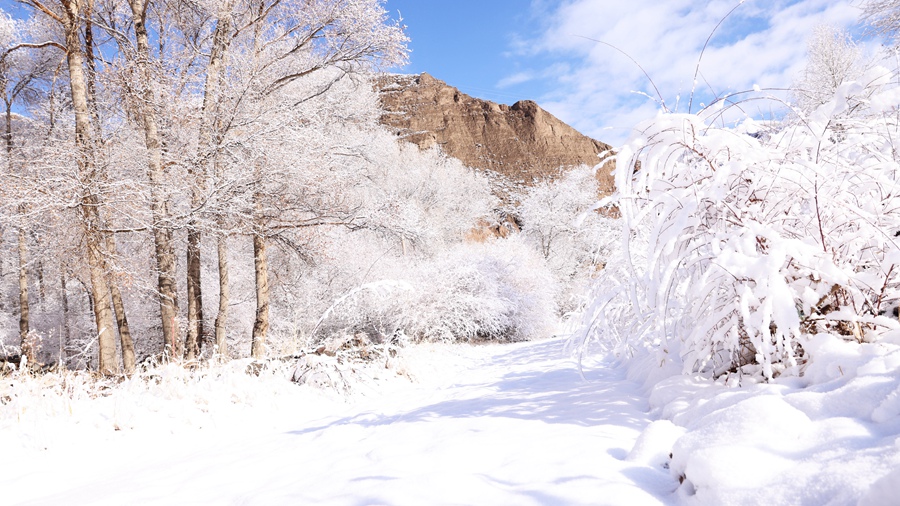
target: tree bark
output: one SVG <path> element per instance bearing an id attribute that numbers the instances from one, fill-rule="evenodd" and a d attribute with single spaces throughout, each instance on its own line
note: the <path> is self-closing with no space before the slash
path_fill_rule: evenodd
<path id="1" fill-rule="evenodd" d="M 146 16 L 147 0 L 130 0 L 137 45 L 136 63 L 143 84 L 141 117 L 143 121 L 145 142 L 148 152 L 148 172 L 150 184 L 152 220 L 158 279 L 157 284 L 164 341 L 162 350 L 169 356 L 180 356 L 182 352 L 182 344 L 177 320 L 178 310 L 176 276 L 176 260 L 172 234 L 169 224 L 169 206 L 163 188 L 165 172 L 162 162 L 162 148 L 154 108 L 154 95 L 151 83 L 149 37 L 145 22 Z"/>
<path id="2" fill-rule="evenodd" d="M 136 361 L 133 341 L 128 323 L 120 290 L 115 276 L 110 272 L 109 281 L 112 303 L 119 333 L 123 364 L 125 374 L 130 376 L 134 373 L 136 365 Z M 107 234 L 107 250 L 110 255 L 115 256 L 117 248 L 115 238 L 112 234 Z"/>
<path id="3" fill-rule="evenodd" d="M 253 328 L 251 348 L 251 357 L 255 359 L 264 359 L 266 354 L 265 348 L 267 333 L 269 326 L 269 294 L 267 248 L 265 237 L 258 233 L 253 236 L 256 297 L 256 317 Z"/>
<path id="4" fill-rule="evenodd" d="M 31 365 L 35 363 L 35 355 L 36 351 L 29 335 L 30 331 L 29 316 L 28 272 L 27 263 L 28 259 L 27 250 L 27 234 L 23 223 L 18 226 L 17 241 L 18 266 L 19 310 L 19 327 L 21 356 L 26 358 L 27 364 Z M 5 120 L 5 145 L 7 156 L 8 169 L 11 174 L 14 170 L 13 153 L 14 147 L 12 133 L 12 116 L 11 107 L 12 103 L 9 99 L 6 103 Z M 20 205 L 18 209 L 19 215 L 24 219 L 25 209 Z"/>
<path id="5" fill-rule="evenodd" d="M 221 361 L 228 359 L 228 352 L 226 338 L 226 323 L 228 315 L 228 308 L 230 303 L 229 274 L 227 242 L 227 236 L 219 236 L 217 243 L 218 266 L 219 282 L 219 298 L 218 311 L 215 323 L 215 335 L 217 353 Z"/>
<path id="6" fill-rule="evenodd" d="M 29 315 L 28 271 L 27 266 L 27 236 L 24 228 L 20 226 L 18 230 L 18 251 L 19 269 L 18 276 L 20 313 L 19 322 L 21 356 L 27 359 L 27 364 L 32 365 L 36 364 L 36 345 L 30 336 Z"/>
<path id="7" fill-rule="evenodd" d="M 69 322 L 69 312 L 67 288 L 66 277 L 65 271 L 61 266 L 60 271 L 60 279 L 61 299 L 63 314 L 63 339 L 64 345 L 63 362 L 68 368 L 69 364 L 69 358 L 68 354 L 70 343 L 71 334 Z"/>
<path id="8" fill-rule="evenodd" d="M 62 18 L 64 27 L 72 104 L 75 116 L 76 155 L 79 179 L 83 188 L 79 206 L 81 222 L 86 244 L 95 322 L 99 346 L 99 361 L 98 368 L 101 374 L 108 375 L 116 374 L 118 369 L 110 296 L 106 280 L 104 247 L 102 235 L 102 224 L 99 211 L 100 203 L 96 186 L 98 177 L 91 136 L 91 126 L 84 69 L 84 57 L 80 35 L 80 3 L 76 0 L 60 0 L 66 14 Z"/>
<path id="9" fill-rule="evenodd" d="M 196 228 L 196 221 L 192 218 L 189 225 L 187 241 L 187 294 L 188 326 L 185 347 L 185 360 L 194 361 L 199 357 L 203 333 L 203 318 L 201 272 L 201 233 Z M 192 195 L 192 201 L 196 207 L 202 198 L 196 189 Z"/>

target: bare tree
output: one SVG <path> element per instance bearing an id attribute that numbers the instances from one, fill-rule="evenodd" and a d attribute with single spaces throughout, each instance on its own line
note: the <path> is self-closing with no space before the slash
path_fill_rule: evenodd
<path id="1" fill-rule="evenodd" d="M 180 356 L 182 352 L 182 343 L 177 322 L 178 309 L 176 280 L 176 264 L 175 251 L 170 224 L 169 204 L 162 189 L 165 173 L 162 158 L 162 144 L 154 105 L 156 101 L 153 86 L 153 73 L 151 67 L 151 51 L 150 40 L 147 26 L 148 0 L 129 0 L 135 39 L 135 51 L 129 55 L 137 69 L 138 81 L 134 84 L 140 99 L 141 108 L 138 112 L 143 124 L 144 139 L 148 153 L 149 188 L 151 196 L 152 228 L 156 253 L 156 261 L 160 310 L 163 333 L 163 350 L 173 356 Z"/>
<path id="2" fill-rule="evenodd" d="M 101 205 L 99 185 L 102 179 L 97 166 L 93 131 L 88 100 L 88 83 L 85 73 L 85 54 L 81 36 L 84 25 L 85 0 L 60 0 L 51 4 L 45 4 L 38 0 L 26 0 L 25 3 L 57 23 L 62 30 L 69 78 L 69 88 L 74 114 L 75 156 L 78 178 L 81 187 L 78 209 L 87 255 L 91 285 L 90 290 L 93 301 L 93 310 L 99 346 L 99 369 L 102 374 L 109 375 L 118 373 L 118 366 L 112 309 L 107 277 L 105 227 L 100 210 Z"/>

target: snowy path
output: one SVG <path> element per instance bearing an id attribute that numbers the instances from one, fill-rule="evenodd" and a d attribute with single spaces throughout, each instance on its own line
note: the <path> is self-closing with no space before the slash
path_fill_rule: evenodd
<path id="1" fill-rule="evenodd" d="M 444 504 L 538 505 L 553 504 L 663 504 L 677 485 L 666 471 L 628 462 L 625 458 L 647 423 L 647 402 L 635 384 L 623 380 L 621 370 L 593 366 L 582 380 L 575 364 L 563 354 L 561 340 L 502 346 L 467 347 L 448 355 L 446 348 L 416 351 L 409 360 L 421 382 L 398 384 L 353 403 L 310 403 L 309 409 L 280 423 L 254 423 L 254 418 L 196 435 L 147 435 L 138 430 L 117 432 L 118 439 L 85 446 L 88 455 L 53 449 L 35 458 L 22 458 L 15 472 L 4 473 L 5 491 L 21 504 L 325 504 L 348 505 L 382 504 L 403 505 Z"/>

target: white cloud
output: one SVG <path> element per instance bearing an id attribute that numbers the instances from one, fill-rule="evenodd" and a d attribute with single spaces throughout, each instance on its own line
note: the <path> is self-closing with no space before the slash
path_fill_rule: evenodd
<path id="1" fill-rule="evenodd" d="M 649 99 L 637 97 L 634 91 L 657 95 L 642 71 L 628 57 L 639 63 L 657 86 L 669 109 L 687 110 L 698 57 L 707 39 L 724 16 L 737 5 L 737 0 L 712 0 L 701 2 L 694 0 L 569 0 L 551 9 L 543 1 L 531 4 L 546 20 L 541 35 L 516 45 L 520 53 L 565 62 L 566 73 L 528 72 L 528 77 L 547 79 L 547 89 L 554 90 L 541 98 L 542 106 L 587 134 L 608 142 L 616 143 L 624 140 L 635 122 L 653 116 L 659 108 Z M 702 58 L 693 109 L 702 101 L 711 102 L 713 95 L 752 89 L 755 83 L 764 88 L 787 88 L 804 63 L 807 34 L 819 23 L 851 28 L 856 24 L 859 11 L 847 1 L 819 0 L 746 0 L 718 28 Z M 511 76 L 501 82 L 512 83 L 517 76 Z M 613 45 L 627 56 L 605 44 Z"/>
<path id="2" fill-rule="evenodd" d="M 519 72 L 504 78 L 499 81 L 496 85 L 497 88 L 505 88 L 530 81 L 535 77 L 532 71 L 525 71 L 523 72 Z"/>
<path id="3" fill-rule="evenodd" d="M 556 80 L 563 76 L 568 75 L 572 70 L 567 62 L 559 62 L 545 67 L 541 71 L 529 70 L 521 71 L 506 77 L 497 82 L 496 87 L 500 89 L 509 87 L 538 80 Z"/>

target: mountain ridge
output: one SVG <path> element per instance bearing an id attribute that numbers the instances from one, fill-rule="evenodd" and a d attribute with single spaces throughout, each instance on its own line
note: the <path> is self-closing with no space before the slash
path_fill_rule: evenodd
<path id="1" fill-rule="evenodd" d="M 459 159 L 467 166 L 499 175 L 513 186 L 528 186 L 545 179 L 557 177 L 565 169 L 584 164 L 592 166 L 600 163 L 602 154 L 612 150 L 611 146 L 583 135 L 530 100 L 523 100 L 510 105 L 500 104 L 468 95 L 427 73 L 415 75 L 392 74 L 381 77 L 375 82 L 384 112 L 380 122 L 390 128 L 400 137 L 424 149 L 438 145 L 448 155 Z M 615 188 L 611 174 L 615 164 L 610 162 L 598 169 L 597 177 L 601 193 L 609 193 Z"/>

